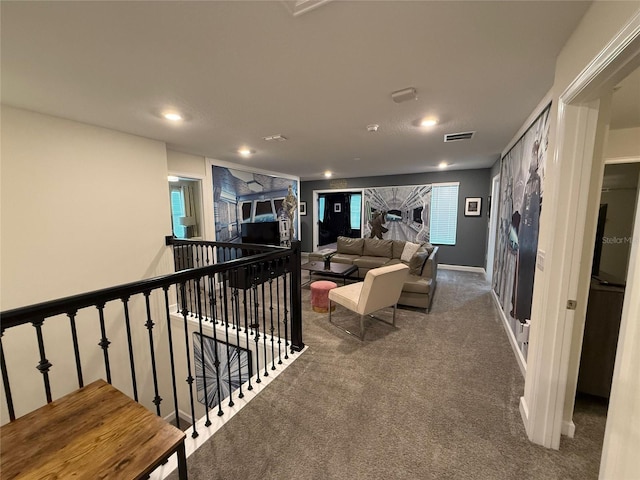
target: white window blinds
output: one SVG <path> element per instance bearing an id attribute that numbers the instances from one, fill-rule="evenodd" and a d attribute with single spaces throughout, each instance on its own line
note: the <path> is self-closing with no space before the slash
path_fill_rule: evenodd
<path id="1" fill-rule="evenodd" d="M 448 245 L 455 245 L 456 241 L 458 195 L 459 183 L 449 183 L 433 184 L 432 189 L 430 217 L 430 242 L 433 244 Z"/>

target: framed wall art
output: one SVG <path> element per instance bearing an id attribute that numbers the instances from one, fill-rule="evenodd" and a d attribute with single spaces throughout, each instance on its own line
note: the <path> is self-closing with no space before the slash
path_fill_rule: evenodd
<path id="1" fill-rule="evenodd" d="M 251 351 L 241 347 L 226 343 L 208 336 L 193 332 L 193 346 L 197 396 L 197 400 L 211 408 L 229 396 L 252 376 Z"/>
<path id="2" fill-rule="evenodd" d="M 473 217 L 481 215 L 481 209 L 482 197 L 467 197 L 465 200 L 465 208 L 464 215 L 468 217 Z"/>

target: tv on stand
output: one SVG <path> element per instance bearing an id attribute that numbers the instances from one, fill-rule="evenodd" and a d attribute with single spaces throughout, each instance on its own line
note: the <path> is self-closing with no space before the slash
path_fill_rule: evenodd
<path id="1" fill-rule="evenodd" d="M 280 244 L 279 222 L 275 221 L 269 222 L 241 223 L 241 231 L 242 243 L 262 244 L 279 246 Z"/>

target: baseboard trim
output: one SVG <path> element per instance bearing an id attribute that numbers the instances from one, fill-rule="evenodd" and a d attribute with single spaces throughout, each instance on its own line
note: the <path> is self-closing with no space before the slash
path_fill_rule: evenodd
<path id="1" fill-rule="evenodd" d="M 502 322 L 504 328 L 517 361 L 523 377 L 527 376 L 526 375 L 526 361 L 517 343 L 514 332 L 510 328 L 509 322 L 503 310 L 495 291 L 491 291 L 492 296 L 500 315 Z"/>
<path id="2" fill-rule="evenodd" d="M 561 434 L 569 437 L 570 438 L 574 438 L 575 432 L 575 425 L 573 421 L 563 421 L 562 423 L 561 430 Z"/>
<path id="3" fill-rule="evenodd" d="M 448 270 L 465 271 L 486 274 L 484 267 L 478 267 L 459 265 L 442 264 L 438 264 L 438 268 Z"/>
<path id="4" fill-rule="evenodd" d="M 519 409 L 521 416 L 528 438 L 531 440 L 531 435 L 529 429 L 529 413 L 528 408 L 525 397 L 521 396 L 519 404 Z"/>

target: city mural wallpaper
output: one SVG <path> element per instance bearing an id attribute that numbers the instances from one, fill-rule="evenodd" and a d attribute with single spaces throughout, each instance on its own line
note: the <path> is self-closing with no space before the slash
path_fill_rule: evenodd
<path id="1" fill-rule="evenodd" d="M 544 188 L 544 175 L 548 144 L 550 103 L 506 155 L 501 159 L 500 188 L 498 228 L 494 262 L 493 287 L 516 338 L 519 330 L 530 321 L 540 218 Z M 526 360 L 528 342 L 517 342 Z"/>

